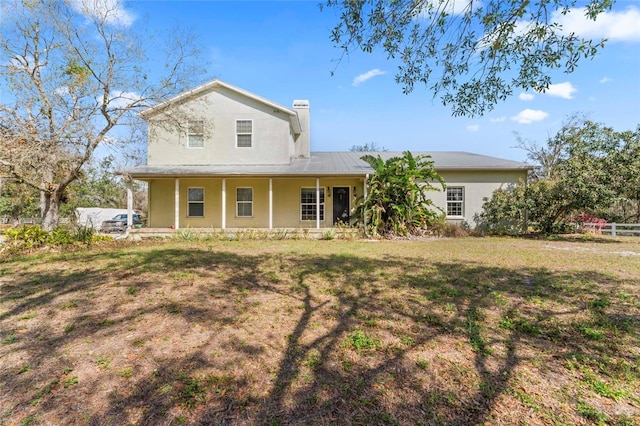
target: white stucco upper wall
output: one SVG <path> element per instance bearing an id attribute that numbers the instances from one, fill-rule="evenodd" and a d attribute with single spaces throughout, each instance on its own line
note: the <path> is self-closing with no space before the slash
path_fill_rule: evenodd
<path id="1" fill-rule="evenodd" d="M 167 106 L 160 112 L 148 117 L 149 128 L 147 165 L 152 166 L 166 165 L 275 164 L 289 164 L 296 150 L 291 122 L 291 110 L 279 110 L 275 104 L 268 104 L 223 86 L 214 86 L 210 90 L 176 104 Z M 189 148 L 187 141 L 187 120 L 202 120 L 204 124 L 204 148 Z M 248 148 L 240 148 L 236 146 L 236 120 L 252 120 L 252 146 Z"/>

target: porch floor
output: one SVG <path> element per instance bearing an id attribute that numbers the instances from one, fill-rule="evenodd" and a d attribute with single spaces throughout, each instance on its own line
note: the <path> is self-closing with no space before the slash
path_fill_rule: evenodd
<path id="1" fill-rule="evenodd" d="M 181 235 L 199 237 L 205 237 L 210 234 L 216 234 L 231 239 L 237 236 L 242 236 L 269 239 L 269 238 L 278 239 L 306 239 L 319 239 L 331 234 L 334 238 L 349 235 L 359 235 L 359 230 L 355 228 L 339 228 L 327 227 L 325 228 L 245 228 L 182 228 L 178 229 L 168 228 L 135 228 L 130 230 L 128 238 L 135 240 L 159 238 L 171 238 Z"/>

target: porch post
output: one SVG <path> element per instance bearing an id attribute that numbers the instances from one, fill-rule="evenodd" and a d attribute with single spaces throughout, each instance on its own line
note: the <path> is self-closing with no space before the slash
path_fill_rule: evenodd
<path id="1" fill-rule="evenodd" d="M 222 196 L 221 204 L 222 208 L 221 221 L 221 228 L 224 229 L 226 228 L 226 178 L 222 178 L 222 192 L 221 196 Z"/>
<path id="2" fill-rule="evenodd" d="M 126 190 L 127 196 L 127 228 L 131 228 L 133 224 L 133 198 L 132 181 L 131 177 L 127 176 L 126 181 L 127 179 L 127 186 Z"/>
<path id="3" fill-rule="evenodd" d="M 273 229 L 273 191 L 272 178 L 269 178 L 269 198 L 268 202 L 269 206 L 269 221 L 268 225 L 269 229 Z"/>
<path id="4" fill-rule="evenodd" d="M 366 209 L 366 202 L 368 191 L 367 183 L 369 175 L 370 174 L 365 174 L 365 179 L 363 185 L 363 194 L 364 200 L 363 200 L 365 203 L 363 209 L 363 220 L 365 232 L 366 235 L 367 218 Z"/>
<path id="5" fill-rule="evenodd" d="M 320 183 L 319 185 L 320 179 L 316 177 L 316 229 L 320 229 Z"/>
<path id="6" fill-rule="evenodd" d="M 175 229 L 179 229 L 179 222 L 180 202 L 180 195 L 179 184 L 180 180 L 179 178 L 175 178 L 175 182 L 174 205 L 174 227 Z"/>

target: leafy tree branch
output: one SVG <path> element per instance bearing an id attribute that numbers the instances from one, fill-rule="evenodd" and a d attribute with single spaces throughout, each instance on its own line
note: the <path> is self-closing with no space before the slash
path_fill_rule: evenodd
<path id="1" fill-rule="evenodd" d="M 551 72 L 558 71 L 569 73 L 575 70 L 580 62 L 593 57 L 604 45 L 605 40 L 588 40 L 563 30 L 558 20 L 559 15 L 581 13 L 588 19 L 594 20 L 612 7 L 613 0 L 590 0 L 583 10 L 574 9 L 575 0 L 485 0 L 481 1 L 467 0 L 327 0 L 320 8 L 335 9 L 339 15 L 338 21 L 331 32 L 330 39 L 342 52 L 341 58 L 356 51 L 371 53 L 378 48 L 384 51 L 389 59 L 399 61 L 395 82 L 402 85 L 403 93 L 411 93 L 417 85 L 423 85 L 451 109 L 454 116 L 476 116 L 484 114 L 513 93 L 515 89 L 543 91 L 551 84 Z"/>

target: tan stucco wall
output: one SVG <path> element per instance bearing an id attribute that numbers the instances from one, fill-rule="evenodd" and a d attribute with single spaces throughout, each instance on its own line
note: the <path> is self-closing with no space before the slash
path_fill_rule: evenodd
<path id="1" fill-rule="evenodd" d="M 288 164 L 296 152 L 288 114 L 224 88 L 217 89 L 151 118 L 149 121 L 147 165 L 209 165 L 232 164 Z M 188 148 L 187 143 L 186 123 L 190 120 L 204 120 L 204 148 Z M 252 148 L 236 148 L 236 123 L 237 119 L 253 120 Z"/>
<path id="2" fill-rule="evenodd" d="M 149 207 L 147 222 L 149 227 L 155 228 L 168 227 L 172 225 L 174 221 L 174 179 L 156 179 L 148 181 L 148 209 Z"/>
<path id="3" fill-rule="evenodd" d="M 269 210 L 269 178 L 225 178 L 226 196 L 226 228 L 268 228 Z M 181 178 L 179 182 L 180 215 L 179 220 L 179 228 L 220 228 L 222 224 L 222 178 Z M 304 187 L 316 188 L 316 178 L 272 178 L 273 196 L 273 228 L 316 228 L 316 221 L 301 221 L 300 189 Z M 148 226 L 154 228 L 171 227 L 174 223 L 175 179 L 154 179 L 149 181 L 149 211 Z M 355 197 L 363 194 L 363 178 L 343 177 L 345 178 L 320 178 L 320 186 L 325 190 L 325 219 L 319 223 L 322 228 L 333 226 L 333 206 L 332 187 L 337 186 L 350 188 L 351 207 L 353 207 Z M 204 218 L 187 218 L 187 190 L 194 187 L 204 187 Z M 253 187 L 253 218 L 236 217 L 236 191 L 238 187 Z"/>
<path id="4" fill-rule="evenodd" d="M 215 195 L 221 193 L 221 179 L 179 179 L 179 196 L 180 202 L 179 227 L 187 226 L 198 228 L 220 227 L 221 221 L 220 197 Z M 148 189 L 149 193 L 149 211 L 148 226 L 160 228 L 174 226 L 175 210 L 175 179 L 155 179 L 149 181 Z M 188 188 L 204 188 L 204 218 L 187 218 L 187 200 Z"/>
<path id="5" fill-rule="evenodd" d="M 226 183 L 226 228 L 268 228 L 268 195 L 269 183 L 268 179 L 261 179 L 249 178 L 237 179 L 227 178 Z M 237 217 L 237 195 L 236 190 L 241 187 L 249 187 L 253 189 L 253 217 Z M 221 192 L 211 193 L 212 197 L 218 198 L 218 204 L 221 205 Z M 221 222 L 217 225 L 222 226 Z"/>
<path id="6" fill-rule="evenodd" d="M 268 219 L 268 204 L 269 178 L 226 178 L 226 228 L 267 228 L 269 224 Z M 222 224 L 222 178 L 180 178 L 180 209 L 179 228 L 220 228 Z M 476 224 L 474 216 L 481 212 L 485 197 L 489 198 L 495 190 L 517 184 L 526 177 L 526 171 L 499 171 L 491 172 L 483 171 L 449 172 L 440 172 L 448 187 L 464 187 L 464 216 L 448 218 L 452 222 L 466 222 L 473 228 Z M 272 178 L 273 196 L 273 228 L 315 228 L 316 221 L 302 221 L 300 211 L 300 188 L 316 188 L 316 178 L 285 178 L 278 177 Z M 149 180 L 149 215 L 148 222 L 150 227 L 168 227 L 174 224 L 175 179 L 171 178 Z M 354 207 L 355 198 L 363 194 L 363 178 L 353 177 L 320 178 L 320 185 L 325 191 L 325 219 L 319 223 L 322 228 L 333 226 L 333 207 L 332 188 L 339 186 L 350 187 L 351 208 Z M 191 187 L 203 187 L 205 192 L 204 218 L 187 218 L 187 190 Z M 236 217 L 236 191 L 238 187 L 253 187 L 253 218 Z M 433 191 L 428 194 L 435 204 L 446 212 L 446 192 Z"/>
<path id="7" fill-rule="evenodd" d="M 299 178 L 295 179 L 279 178 L 274 178 L 273 182 L 274 194 L 273 198 L 274 206 L 274 227 L 278 228 L 282 227 L 293 228 L 314 228 L 316 225 L 316 221 L 301 221 L 300 194 L 302 188 L 316 188 L 316 178 Z M 354 198 L 353 187 L 356 187 L 356 195 L 362 195 L 363 191 L 363 178 L 353 178 L 349 177 L 341 178 L 320 178 L 320 187 L 325 189 L 325 220 L 320 222 L 320 227 L 324 228 L 333 226 L 333 198 L 331 195 L 333 186 L 350 187 L 351 209 L 354 205 Z"/>

